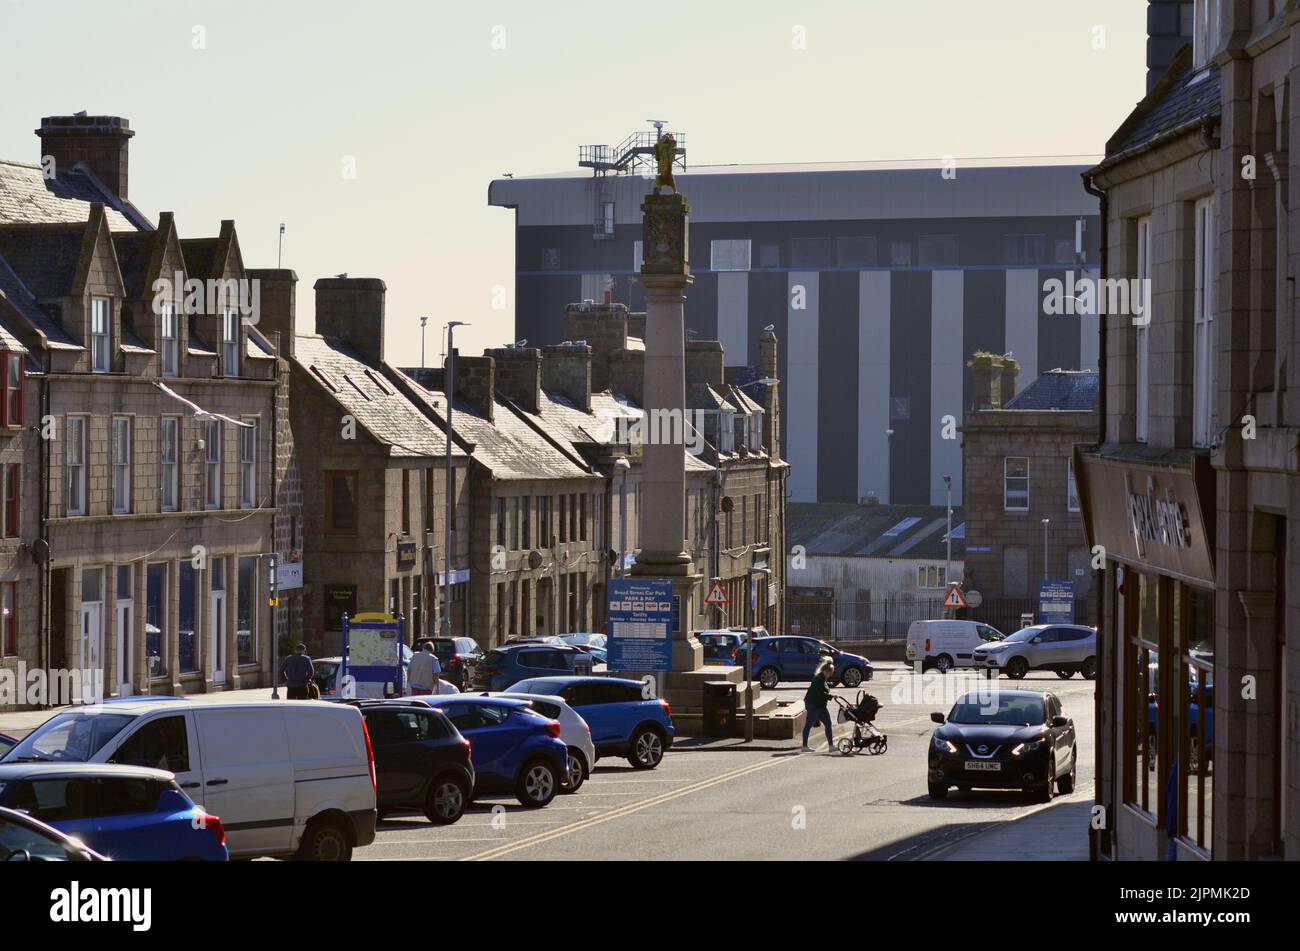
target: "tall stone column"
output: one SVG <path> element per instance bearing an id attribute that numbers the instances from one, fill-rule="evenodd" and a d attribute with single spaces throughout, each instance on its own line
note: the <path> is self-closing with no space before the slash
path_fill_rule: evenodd
<path id="1" fill-rule="evenodd" d="M 643 260 L 640 280 L 646 292 L 646 317 L 643 404 L 645 415 L 643 458 L 641 470 L 642 504 L 638 514 L 641 545 L 632 574 L 636 577 L 670 579 L 680 606 L 680 626 L 674 634 L 673 671 L 694 671 L 702 665 L 702 648 L 689 629 L 694 590 L 700 580 L 685 543 L 685 403 L 684 290 L 692 281 L 688 260 L 688 204 L 683 195 L 648 194 L 643 205 Z"/>

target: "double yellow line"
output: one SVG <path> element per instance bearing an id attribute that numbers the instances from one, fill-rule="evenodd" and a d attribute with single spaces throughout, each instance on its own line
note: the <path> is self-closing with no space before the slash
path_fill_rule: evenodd
<path id="1" fill-rule="evenodd" d="M 709 788 L 728 781 L 746 776 L 797 758 L 797 755 L 770 759 L 733 770 L 648 799 L 626 805 L 587 819 L 581 820 L 550 831 L 536 834 L 514 842 L 505 844 L 474 855 L 464 857 L 461 861 L 484 861 L 499 858 L 517 851 L 546 843 L 560 837 L 576 833 Z"/>

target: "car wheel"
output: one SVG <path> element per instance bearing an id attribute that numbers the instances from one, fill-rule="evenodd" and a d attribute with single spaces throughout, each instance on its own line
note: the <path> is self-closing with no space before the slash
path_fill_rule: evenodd
<path id="1" fill-rule="evenodd" d="M 295 857 L 298 861 L 334 861 L 343 862 L 350 861 L 352 853 L 352 845 L 346 831 L 338 820 L 327 818 L 316 818 L 308 824 Z"/>
<path id="2" fill-rule="evenodd" d="M 462 817 L 469 800 L 469 792 L 463 784 L 455 779 L 449 777 L 437 779 L 429 792 L 425 810 L 426 817 L 432 824 L 453 824 Z"/>
<path id="3" fill-rule="evenodd" d="M 573 749 L 569 749 L 567 756 L 565 778 L 561 785 L 561 792 L 568 794 L 578 792 L 585 780 L 585 774 L 583 766 L 583 759 L 580 753 Z"/>
<path id="4" fill-rule="evenodd" d="M 1037 802 L 1044 803 L 1050 802 L 1053 797 L 1056 771 L 1056 763 L 1054 754 L 1049 761 L 1047 772 L 1047 780 L 1032 790 L 1032 794 Z"/>
<path id="5" fill-rule="evenodd" d="M 944 784 L 928 783 L 928 794 L 931 799 L 940 800 L 945 800 L 948 795 L 948 786 Z"/>
<path id="6" fill-rule="evenodd" d="M 664 755 L 664 740 L 660 733 L 651 727 L 645 727 L 632 736 L 628 760 L 633 767 L 639 769 L 653 769 L 659 765 Z"/>
<path id="7" fill-rule="evenodd" d="M 949 673 L 954 666 L 952 658 L 946 654 L 941 654 L 935 660 L 934 667 L 943 674 Z"/>
<path id="8" fill-rule="evenodd" d="M 1089 657 L 1083 661 L 1080 668 L 1083 678 L 1087 680 L 1094 680 L 1096 676 L 1096 657 Z"/>
<path id="9" fill-rule="evenodd" d="M 1069 772 L 1057 780 L 1057 792 L 1061 795 L 1068 795 L 1074 791 L 1077 771 L 1077 754 L 1076 749 L 1071 747 L 1071 766 Z"/>
<path id="10" fill-rule="evenodd" d="M 758 677 L 761 686 L 765 689 L 771 690 L 776 688 L 780 679 L 779 673 L 776 668 L 770 666 L 762 668 L 759 672 Z"/>
<path id="11" fill-rule="evenodd" d="M 852 666 L 845 669 L 841 679 L 844 686 L 848 688 L 856 688 L 862 683 L 863 677 L 862 671 L 857 666 Z"/>
<path id="12" fill-rule="evenodd" d="M 1071 679 L 1074 673 L 1074 669 L 1059 668 L 1054 671 L 1058 677 L 1064 680 Z"/>
<path id="13" fill-rule="evenodd" d="M 1022 657 L 1013 657 L 1007 663 L 1005 667 L 1005 671 L 1008 677 L 1015 680 L 1023 679 L 1026 675 L 1028 671 L 1028 662 Z"/>
<path id="14" fill-rule="evenodd" d="M 556 794 L 559 785 L 555 769 L 548 763 L 540 759 L 527 762 L 520 774 L 517 782 L 516 795 L 522 805 L 532 808 L 540 808 L 549 804 Z"/>

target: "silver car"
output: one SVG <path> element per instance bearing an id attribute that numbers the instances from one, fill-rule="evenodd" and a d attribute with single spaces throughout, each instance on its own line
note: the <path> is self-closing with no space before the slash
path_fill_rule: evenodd
<path id="1" fill-rule="evenodd" d="M 1044 624 L 1023 628 L 999 642 L 980 645 L 974 649 L 972 663 L 976 669 L 983 669 L 991 676 L 1000 670 L 1013 679 L 1021 679 L 1031 670 L 1051 670 L 1063 679 L 1069 679 L 1077 671 L 1086 679 L 1093 680 L 1096 674 L 1096 629 L 1082 625 Z"/>

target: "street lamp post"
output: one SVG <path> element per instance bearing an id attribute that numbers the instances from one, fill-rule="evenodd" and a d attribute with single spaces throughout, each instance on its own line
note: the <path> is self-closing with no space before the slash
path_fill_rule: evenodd
<path id="1" fill-rule="evenodd" d="M 618 578 L 624 578 L 626 573 L 626 499 L 626 481 L 630 467 L 630 463 L 626 457 L 619 457 L 615 462 L 615 468 L 620 472 L 620 509 Z"/>
<path id="2" fill-rule="evenodd" d="M 1043 580 L 1049 580 L 1048 567 L 1048 530 L 1050 519 L 1045 517 L 1041 520 L 1043 527 Z"/>
<path id="3" fill-rule="evenodd" d="M 426 316 L 420 316 L 421 340 L 421 369 L 425 369 L 425 328 L 429 318 Z"/>
<path id="4" fill-rule="evenodd" d="M 951 572 L 952 550 L 952 475 L 943 475 L 947 491 L 947 524 L 946 547 L 946 563 L 944 585 L 949 584 L 952 579 Z"/>
<path id="5" fill-rule="evenodd" d="M 444 575 L 442 589 L 442 614 L 440 620 L 440 630 L 444 637 L 451 637 L 450 618 L 450 590 L 452 574 L 452 519 L 455 502 L 452 461 L 453 431 L 453 406 L 455 353 L 453 340 L 455 327 L 469 325 L 459 321 L 450 321 L 447 326 L 446 377 L 444 387 L 447 404 L 446 419 L 445 492 L 447 497 L 444 532 Z"/>

